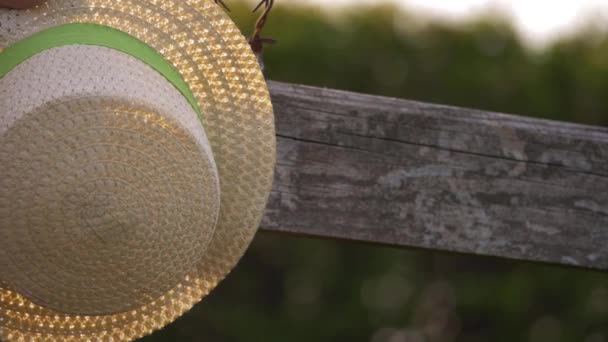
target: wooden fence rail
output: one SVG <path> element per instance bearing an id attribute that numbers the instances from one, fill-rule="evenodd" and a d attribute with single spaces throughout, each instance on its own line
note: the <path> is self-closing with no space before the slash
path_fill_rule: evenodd
<path id="1" fill-rule="evenodd" d="M 608 129 L 380 97 L 274 82 L 269 82 L 277 120 L 278 160 L 274 186 L 262 228 L 266 230 L 335 238 L 562 264 L 608 270 Z"/>

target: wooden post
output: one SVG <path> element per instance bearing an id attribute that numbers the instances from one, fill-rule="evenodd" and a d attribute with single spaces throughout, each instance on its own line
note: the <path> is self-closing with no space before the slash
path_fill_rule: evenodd
<path id="1" fill-rule="evenodd" d="M 262 226 L 264 230 L 475 254 L 554 263 L 608 270 L 608 129 L 465 109 L 274 82 L 269 82 L 277 120 L 278 160 L 274 186 Z"/>

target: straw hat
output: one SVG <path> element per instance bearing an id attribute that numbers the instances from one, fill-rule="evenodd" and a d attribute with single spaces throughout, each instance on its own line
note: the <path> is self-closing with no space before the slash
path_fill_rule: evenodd
<path id="1" fill-rule="evenodd" d="M 274 120 L 268 92 L 254 55 L 238 29 L 212 0 L 54 0 L 28 11 L 0 10 L 0 194 L 0 339 L 10 341 L 35 340 L 55 341 L 130 340 L 149 333 L 176 319 L 206 295 L 235 265 L 250 242 L 260 222 L 271 186 L 275 156 Z"/>

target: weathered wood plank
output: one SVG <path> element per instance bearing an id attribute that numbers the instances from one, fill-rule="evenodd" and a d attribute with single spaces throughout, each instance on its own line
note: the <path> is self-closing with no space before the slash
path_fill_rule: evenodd
<path id="1" fill-rule="evenodd" d="M 333 90 L 269 82 L 277 119 L 278 161 L 274 187 L 261 229 L 336 238 L 563 264 L 608 270 L 608 129 L 365 95 Z"/>

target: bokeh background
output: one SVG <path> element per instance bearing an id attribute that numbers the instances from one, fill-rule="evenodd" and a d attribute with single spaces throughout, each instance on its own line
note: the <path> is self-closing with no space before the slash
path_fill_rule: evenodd
<path id="1" fill-rule="evenodd" d="M 280 342 L 345 341 L 394 342 L 449 342 L 453 341 L 608 342 L 608 273 L 546 265 L 410 249 L 396 249 L 350 242 L 312 239 L 260 233 L 239 265 L 215 291 L 180 320 L 142 341 L 196 341 L 219 342 L 246 341 Z M 546 118 L 598 125 L 608 125 L 608 36 L 601 26 L 583 21 L 577 30 L 557 35 L 550 41 L 531 41 L 520 33 L 509 18 L 499 11 L 488 11 L 465 20 L 443 20 L 430 18 L 394 4 L 379 3 L 323 9 L 318 5 L 291 0 L 280 1 L 269 20 L 265 35 L 276 38 L 281 44 L 267 49 L 265 59 L 269 79 Z M 232 9 L 231 15 L 247 34 L 255 17 L 249 14 L 251 3 L 226 0 Z M 529 0 L 547 5 L 547 15 L 551 14 L 553 1 Z"/>

